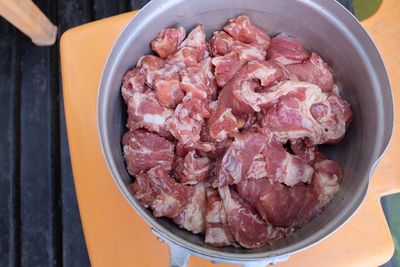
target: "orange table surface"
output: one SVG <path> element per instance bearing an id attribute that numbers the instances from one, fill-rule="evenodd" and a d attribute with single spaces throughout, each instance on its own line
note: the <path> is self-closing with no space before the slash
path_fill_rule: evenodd
<path id="1" fill-rule="evenodd" d="M 108 170 L 101 150 L 96 119 L 96 106 L 98 87 L 102 71 L 109 52 L 122 29 L 136 13 L 132 12 L 76 27 L 63 34 L 61 42 L 61 58 L 63 90 L 69 143 L 75 185 L 88 252 L 93 266 L 168 266 L 168 250 L 166 245 L 158 241 L 148 226 L 129 205 L 115 184 Z M 389 260 L 393 254 L 394 247 L 391 235 L 378 198 L 384 195 L 400 191 L 400 164 L 397 163 L 400 158 L 399 105 L 396 105 L 396 117 L 395 130 L 390 146 L 375 172 L 365 202 L 349 221 L 333 234 L 316 245 L 290 256 L 288 261 L 278 266 L 377 266 Z M 363 23 L 375 42 L 383 57 L 389 73 L 396 102 L 400 101 L 400 55 L 398 51 L 400 44 L 400 25 L 397 20 L 400 16 L 400 4 L 395 0 L 384 0 L 379 12 Z M 188 266 L 216 266 L 207 260 L 191 257 Z M 217 266 L 230 266 L 225 263 Z"/>

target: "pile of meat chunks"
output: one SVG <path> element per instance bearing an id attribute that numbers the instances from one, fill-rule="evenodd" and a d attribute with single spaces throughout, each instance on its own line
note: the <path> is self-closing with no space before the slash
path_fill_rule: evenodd
<path id="1" fill-rule="evenodd" d="M 349 104 L 340 96 L 329 67 L 317 53 L 307 51 L 298 40 L 282 33 L 271 39 L 267 33 L 252 23 L 247 16 L 243 15 L 229 20 L 222 31 L 216 31 L 210 40 L 206 42 L 203 24 L 195 28 L 186 36 L 185 28 L 180 27 L 163 29 L 150 45 L 157 55 L 147 55 L 140 58 L 136 67 L 126 73 L 123 79 L 122 94 L 128 108 L 127 133 L 122 137 L 123 151 L 128 171 L 134 178 L 131 188 L 142 205 L 151 209 L 155 217 L 167 217 L 181 227 L 195 233 L 203 233 L 207 244 L 217 247 L 233 245 L 248 248 L 260 247 L 283 238 L 308 222 L 320 213 L 338 190 L 343 174 L 340 165 L 321 154 L 317 145 L 338 143 L 343 137 L 352 117 Z"/>

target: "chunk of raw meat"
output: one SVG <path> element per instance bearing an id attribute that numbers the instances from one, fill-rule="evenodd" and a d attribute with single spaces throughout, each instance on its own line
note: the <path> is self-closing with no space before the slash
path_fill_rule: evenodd
<path id="1" fill-rule="evenodd" d="M 221 218 L 221 214 L 225 212 L 222 204 L 222 201 L 217 190 L 210 188 L 206 189 L 207 202 L 206 213 L 206 229 L 205 242 L 210 245 L 214 247 L 222 247 L 230 245 L 232 242 L 233 237 L 232 236 L 227 225 L 224 228 L 224 224 Z M 223 215 L 222 216 L 227 217 Z"/>
<path id="2" fill-rule="evenodd" d="M 266 51 L 268 48 L 270 42 L 270 38 L 268 34 L 256 26 L 251 23 L 250 19 L 246 16 L 243 15 L 229 20 L 228 24 L 224 26 L 224 30 L 232 36 L 236 40 L 246 44 L 251 44 L 257 47 L 261 50 Z"/>
<path id="3" fill-rule="evenodd" d="M 258 120 L 257 116 L 260 116 L 261 118 L 262 114 L 261 113 L 257 114 L 258 113 L 248 113 L 250 114 L 246 114 L 241 117 L 244 121 L 244 126 L 243 124 L 242 130 L 244 130 L 248 129 L 258 122 Z"/>
<path id="4" fill-rule="evenodd" d="M 165 64 L 164 60 L 156 56 L 151 55 L 147 55 L 140 58 L 137 63 L 137 67 L 141 68 L 141 72 L 142 70 L 146 75 L 146 83 L 149 87 L 153 87 L 154 82 L 160 75 L 159 70 L 163 68 Z"/>
<path id="5" fill-rule="evenodd" d="M 139 93 L 134 93 L 130 99 L 128 105 L 128 126 L 131 131 L 135 130 L 139 128 L 144 128 L 150 131 L 159 132 L 165 129 L 165 124 L 168 118 L 173 115 L 173 110 L 162 107 L 155 97 L 154 92 L 147 92 L 143 94 Z"/>
<path id="6" fill-rule="evenodd" d="M 335 194 L 339 191 L 340 187 L 340 183 L 343 177 L 343 171 L 339 164 L 332 160 L 323 160 L 315 163 L 314 167 L 315 171 L 313 179 L 312 184 L 314 190 L 318 195 L 318 199 L 321 207 L 325 206 L 331 201 Z"/>
<path id="7" fill-rule="evenodd" d="M 235 41 L 230 35 L 223 31 L 218 31 L 214 32 L 213 37 L 209 40 L 209 44 L 211 52 L 213 56 L 223 56 L 226 54 L 231 51 L 231 47 Z"/>
<path id="8" fill-rule="evenodd" d="M 318 147 L 314 146 L 308 147 L 304 141 L 305 140 L 298 139 L 294 140 L 290 140 L 290 148 L 293 153 L 299 157 L 304 161 L 311 165 L 313 165 L 319 153 L 318 151 Z"/>
<path id="9" fill-rule="evenodd" d="M 261 105 L 263 105 L 270 100 L 273 95 L 272 93 L 259 93 L 255 91 L 261 86 L 266 87 L 281 79 L 283 74 L 280 68 L 271 62 L 263 61 L 252 61 L 242 68 L 240 70 L 235 76 L 222 90 L 219 95 L 219 104 L 231 108 L 234 115 L 248 114 L 261 111 Z M 258 83 L 254 80 L 260 81 Z"/>
<path id="10" fill-rule="evenodd" d="M 181 42 L 185 39 L 186 33 L 185 29 L 182 27 L 179 27 L 175 28 L 166 28 L 159 33 L 156 39 L 151 42 L 151 48 L 162 58 L 166 58 L 177 50 Z"/>
<path id="11" fill-rule="evenodd" d="M 142 130 L 137 130 L 135 131 L 129 131 L 125 133 L 122 140 L 124 155 L 126 161 L 128 172 L 133 176 L 143 171 L 147 171 L 149 169 L 162 164 L 169 171 L 174 158 L 174 145 L 169 141 L 153 133 Z"/>
<path id="12" fill-rule="evenodd" d="M 203 100 L 188 95 L 184 97 L 184 98 L 181 104 L 178 105 L 172 117 L 166 121 L 166 128 L 183 145 L 197 142 L 200 138 L 200 134 L 201 128 L 204 122 L 204 119 L 210 116 L 207 103 Z"/>
<path id="13" fill-rule="evenodd" d="M 264 220 L 276 226 L 283 227 L 298 227 L 307 223 L 320 212 L 320 206 L 317 193 L 309 185 L 297 184 L 291 187 L 285 186 L 280 183 L 274 182 L 266 178 L 259 179 L 246 179 L 237 184 L 237 188 L 239 195 L 250 203 L 257 211 Z"/>
<path id="14" fill-rule="evenodd" d="M 182 100 L 184 96 L 184 92 L 181 90 L 179 76 L 177 75 L 176 77 L 164 78 L 160 78 L 156 80 L 154 85 L 157 99 L 160 104 L 164 107 L 169 108 L 175 108 Z"/>
<path id="15" fill-rule="evenodd" d="M 206 156 L 211 159 L 217 159 L 222 157 L 226 150 L 230 145 L 233 139 L 229 138 L 225 139 L 224 140 L 220 142 L 216 141 L 210 136 L 209 129 L 208 127 L 203 127 L 200 134 L 200 140 L 205 143 L 210 144 L 215 148 L 211 150 L 207 153 L 205 153 Z"/>
<path id="16" fill-rule="evenodd" d="M 136 174 L 135 181 L 130 185 L 136 198 L 146 207 L 150 207 L 153 211 L 153 215 L 156 217 L 165 217 L 173 219 L 179 216 L 188 204 L 191 197 L 194 193 L 194 188 L 182 185 L 178 183 L 169 175 L 167 170 L 161 165 L 151 169 L 145 173 Z"/>
<path id="17" fill-rule="evenodd" d="M 269 47 L 271 39 L 267 32 L 264 31 L 260 28 L 256 26 L 253 26 L 253 32 L 255 39 L 255 40 L 251 45 L 258 48 L 258 49 L 263 51 L 267 51 Z"/>
<path id="18" fill-rule="evenodd" d="M 254 47 L 238 42 L 234 42 L 231 46 L 231 51 L 223 56 L 217 56 L 212 59 L 212 63 L 215 67 L 215 78 L 218 86 L 222 87 L 226 85 L 235 75 L 248 61 L 259 60 L 265 60 L 265 52 L 259 50 Z"/>
<path id="19" fill-rule="evenodd" d="M 210 45 L 212 53 L 217 56 L 213 58 L 212 63 L 216 66 L 215 75 L 217 83 L 220 87 L 225 86 L 235 75 L 241 67 L 245 65 L 248 61 L 257 60 L 265 60 L 266 54 L 270 39 L 267 33 L 252 24 L 247 16 L 240 16 L 234 19 L 231 19 L 225 28 L 236 40 L 236 41 L 229 35 L 223 32 L 215 32 L 213 37 L 210 41 Z"/>
<path id="20" fill-rule="evenodd" d="M 226 151 L 224 155 L 218 172 L 219 186 L 224 186 L 237 183 L 246 178 L 247 173 L 248 174 L 253 162 L 259 155 L 263 150 L 268 141 L 268 139 L 264 134 L 248 131 L 245 132 L 237 135 L 236 134 L 235 139 Z"/>
<path id="21" fill-rule="evenodd" d="M 197 141 L 188 143 L 183 145 L 183 144 L 178 143 L 176 147 L 176 155 L 179 157 L 183 157 L 189 152 L 193 150 L 194 150 L 198 151 L 201 156 L 212 158 L 209 156 L 211 155 L 215 152 L 216 148 L 214 143 L 210 142 L 205 142 L 201 140 Z M 205 127 L 201 128 L 204 129 L 204 128 Z"/>
<path id="22" fill-rule="evenodd" d="M 181 79 L 180 86 L 187 94 L 191 92 L 192 96 L 201 99 L 210 99 L 212 94 L 214 93 L 214 90 L 208 86 L 208 80 L 204 75 L 201 69 L 197 67 L 192 67 L 181 70 L 180 75 Z"/>
<path id="23" fill-rule="evenodd" d="M 221 196 L 226 214 L 226 219 L 228 223 L 229 229 L 235 241 L 245 248 L 253 248 L 263 246 L 270 242 L 270 237 L 267 224 L 261 218 L 254 209 L 253 207 L 246 202 L 234 191 L 227 186 L 218 188 Z"/>
<path id="24" fill-rule="evenodd" d="M 151 209 L 155 217 L 166 217 L 182 228 L 205 235 L 205 243 L 213 247 L 240 246 L 247 248 L 257 248 L 283 238 L 307 223 L 320 213 L 338 192 L 343 175 L 343 171 L 338 163 L 325 157 L 318 149 L 318 144 L 336 144 L 343 138 L 352 118 L 352 112 L 349 105 L 340 95 L 330 68 L 318 54 L 308 52 L 299 41 L 284 34 L 279 34 L 272 40 L 266 32 L 253 24 L 247 16 L 239 16 L 229 20 L 222 31 L 216 31 L 207 43 L 203 24 L 196 27 L 185 37 L 185 29 L 181 27 L 163 29 L 151 43 L 151 47 L 158 55 L 147 55 L 140 58 L 136 66 L 124 75 L 121 88 L 121 93 L 128 108 L 127 132 L 122 138 L 123 150 L 128 172 L 135 177 L 131 187 L 136 198 L 144 207 Z"/>
<path id="25" fill-rule="evenodd" d="M 206 157 L 201 157 L 196 154 L 195 150 L 191 150 L 186 154 L 184 158 L 177 157 L 174 162 L 174 172 L 178 179 L 181 184 L 196 184 L 204 180 L 208 176 L 211 164 L 209 159 Z"/>
<path id="26" fill-rule="evenodd" d="M 204 233 L 206 224 L 205 225 L 206 209 L 206 194 L 205 187 L 204 183 L 197 183 L 191 190 L 193 194 L 189 196 L 189 200 L 187 204 L 184 209 L 182 209 L 179 215 L 173 219 L 175 223 L 179 225 L 179 226 L 196 234 L 199 233 Z"/>
<path id="27" fill-rule="evenodd" d="M 323 125 L 325 125 L 328 130 L 328 134 L 334 132 L 330 137 L 327 143 L 331 144 L 335 144 L 339 142 L 343 139 L 345 132 L 349 126 L 352 119 L 352 112 L 349 105 L 340 95 L 336 94 L 330 94 L 328 98 L 328 105 L 326 105 L 330 108 L 328 111 L 327 116 L 322 116 L 316 117 L 316 120 Z M 312 107 L 311 111 L 314 117 L 315 113 Z"/>
<path id="28" fill-rule="evenodd" d="M 204 57 L 205 53 L 206 46 L 204 28 L 203 24 L 195 28 L 190 32 L 188 36 L 180 45 L 178 50 L 167 58 L 166 61 L 169 65 L 175 66 L 180 69 L 188 67 L 198 67 L 199 64 Z"/>
<path id="29" fill-rule="evenodd" d="M 290 37 L 282 33 L 271 39 L 269 47 L 267 53 L 267 58 L 272 61 L 284 66 L 290 64 L 300 63 L 310 58 L 310 54 L 296 38 Z"/>
<path id="30" fill-rule="evenodd" d="M 266 111 L 265 115 L 262 121 L 262 125 L 273 131 L 281 143 L 286 143 L 287 141 L 306 137 L 308 146 L 326 143 L 334 143 L 343 138 L 348 124 L 351 118 L 351 111 L 349 106 L 339 95 L 329 95 L 322 93 L 318 86 L 309 83 L 301 82 L 287 81 L 279 84 L 274 91 L 266 95 L 264 101 L 268 107 L 272 104 L 275 105 Z"/>
<path id="31" fill-rule="evenodd" d="M 291 154 L 286 151 L 282 145 L 276 139 L 272 132 L 264 129 L 264 134 L 267 136 L 268 140 L 262 152 L 265 159 L 266 171 L 266 175 L 261 177 L 255 177 L 258 178 L 267 177 L 274 181 L 286 184 L 288 186 L 292 186 L 299 183 L 310 183 L 313 173 L 313 168 L 309 165 L 303 160 L 299 157 Z"/>
<path id="32" fill-rule="evenodd" d="M 318 54 L 312 53 L 310 58 L 302 63 L 287 65 L 285 67 L 285 74 L 292 80 L 296 80 L 303 81 L 315 84 L 319 86 L 323 92 L 328 92 L 332 91 L 334 85 L 333 76 L 328 65 L 323 60 Z"/>
<path id="33" fill-rule="evenodd" d="M 209 95 L 209 99 L 213 101 L 217 99 L 217 96 L 218 86 L 215 79 L 214 72 L 214 67 L 212 63 L 212 59 L 211 57 L 207 57 L 200 62 L 200 68 L 206 81 L 206 85 L 211 89 L 211 94 Z"/>
<path id="34" fill-rule="evenodd" d="M 203 58 L 205 53 L 206 47 L 205 36 L 204 25 L 199 25 L 190 32 L 186 39 L 182 42 L 180 46 L 181 48 L 185 47 L 189 47 L 194 49 L 196 53 L 195 53 L 197 61 L 198 62 L 200 62 Z"/>
<path id="35" fill-rule="evenodd" d="M 211 116 L 207 122 L 208 129 L 210 137 L 215 141 L 220 142 L 228 138 L 233 136 L 233 134 L 238 132 L 240 128 L 244 125 L 244 121 L 240 119 L 235 117 L 232 113 L 232 108 L 227 108 L 221 105 L 219 105 L 217 109 L 211 112 Z"/>
<path id="36" fill-rule="evenodd" d="M 265 160 L 263 155 L 261 154 L 255 156 L 251 164 L 248 172 L 245 176 L 246 179 L 259 179 L 267 176 L 267 163 Z"/>
<path id="37" fill-rule="evenodd" d="M 125 74 L 123 78 L 123 82 L 121 90 L 122 95 L 124 99 L 125 103 L 128 103 L 130 98 L 132 97 L 134 93 L 144 93 L 147 89 L 145 85 L 146 80 L 146 76 L 145 73 L 138 68 L 132 68 L 134 69 L 130 70 Z"/>
<path id="38" fill-rule="evenodd" d="M 197 50 L 191 47 L 182 47 L 177 51 L 166 59 L 167 63 L 171 65 L 177 66 L 179 69 L 187 67 L 194 67 L 198 66 L 199 63 L 197 57 Z"/>
<path id="39" fill-rule="evenodd" d="M 237 53 L 232 52 L 223 56 L 219 56 L 215 57 L 212 59 L 212 63 L 215 67 L 215 79 L 218 85 L 218 86 L 222 87 L 226 85 L 235 75 L 241 68 L 245 63 L 246 62 L 241 61 L 239 55 L 238 57 Z"/>
<path id="40" fill-rule="evenodd" d="M 258 49 L 256 47 L 236 41 L 231 46 L 231 51 L 239 56 L 239 59 L 244 62 L 256 60 L 265 60 L 266 54 L 266 52 Z"/>
<path id="41" fill-rule="evenodd" d="M 250 20 L 247 16 L 242 15 L 235 18 L 230 19 L 227 25 L 224 26 L 224 30 L 231 35 L 234 39 L 244 43 L 251 43 L 255 41 L 255 38 L 253 30 L 253 26 Z"/>

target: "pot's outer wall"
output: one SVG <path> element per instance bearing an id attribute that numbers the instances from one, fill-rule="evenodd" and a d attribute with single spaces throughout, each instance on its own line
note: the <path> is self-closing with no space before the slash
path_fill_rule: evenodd
<path id="1" fill-rule="evenodd" d="M 129 202 L 137 211 L 159 234 L 176 243 L 200 254 L 222 259 L 235 260 L 254 260 L 293 253 L 317 242 L 331 233 L 347 220 L 361 204 L 367 189 L 371 169 L 386 147 L 391 135 L 393 124 L 393 103 L 389 83 L 383 63 L 372 41 L 357 20 L 335 1 L 313 0 L 315 1 L 272 0 L 194 1 L 176 0 L 170 1 L 154 0 L 138 13 L 128 25 L 113 48 L 106 65 L 100 86 L 98 106 L 98 120 L 103 150 L 110 170 L 119 187 Z M 180 25 L 189 30 L 200 23 L 204 23 L 209 38 L 214 30 L 221 29 L 228 19 L 241 14 L 247 14 L 254 23 L 273 35 L 279 32 L 285 32 L 298 38 L 308 49 L 318 52 L 334 70 L 335 79 L 343 96 L 351 105 L 354 116 L 352 124 L 345 138 L 339 145 L 323 148 L 329 157 L 339 161 L 345 171 L 345 175 L 340 192 L 323 213 L 310 223 L 287 238 L 269 246 L 252 250 L 230 247 L 218 249 L 205 245 L 203 236 L 192 234 L 163 219 L 155 219 L 148 210 L 142 208 L 132 195 L 128 186 L 131 180 L 126 170 L 121 153 L 121 137 L 125 130 L 126 110 L 120 95 L 120 87 L 123 74 L 134 65 L 140 56 L 150 52 L 149 43 L 160 30 L 169 26 Z"/>

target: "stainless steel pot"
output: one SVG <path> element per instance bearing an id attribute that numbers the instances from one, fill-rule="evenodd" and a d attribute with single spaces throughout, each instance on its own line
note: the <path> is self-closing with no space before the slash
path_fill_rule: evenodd
<path id="1" fill-rule="evenodd" d="M 389 82 L 383 62 L 371 39 L 356 19 L 336 1 L 318 0 L 206 0 L 199 1 L 188 0 L 153 0 L 134 17 L 123 31 L 113 48 L 106 63 L 99 89 L 98 104 L 98 121 L 101 141 L 105 158 L 116 183 L 130 204 L 151 227 L 156 235 L 170 244 L 171 266 L 184 266 L 190 254 L 218 261 L 238 263 L 248 266 L 264 265 L 285 260 L 291 254 L 314 244 L 326 237 L 341 226 L 360 206 L 366 194 L 371 174 L 389 142 L 393 127 L 393 101 Z M 324 148 L 328 156 L 340 162 L 344 169 L 345 175 L 340 192 L 321 215 L 289 237 L 270 246 L 251 250 L 230 247 L 218 249 L 205 245 L 203 236 L 195 235 L 181 229 L 166 219 L 155 218 L 135 200 L 128 185 L 131 181 L 124 164 L 121 146 L 121 136 L 125 132 L 126 108 L 120 95 L 121 80 L 124 73 L 135 64 L 140 56 L 149 53 L 149 43 L 161 29 L 173 25 L 180 25 L 190 29 L 200 23 L 204 23 L 209 38 L 214 30 L 221 29 L 227 19 L 245 13 L 259 26 L 265 29 L 272 35 L 279 32 L 285 32 L 299 38 L 307 48 L 319 52 L 328 63 L 333 67 L 335 79 L 344 97 L 351 105 L 354 116 L 352 124 L 344 140 L 339 145 Z"/>

